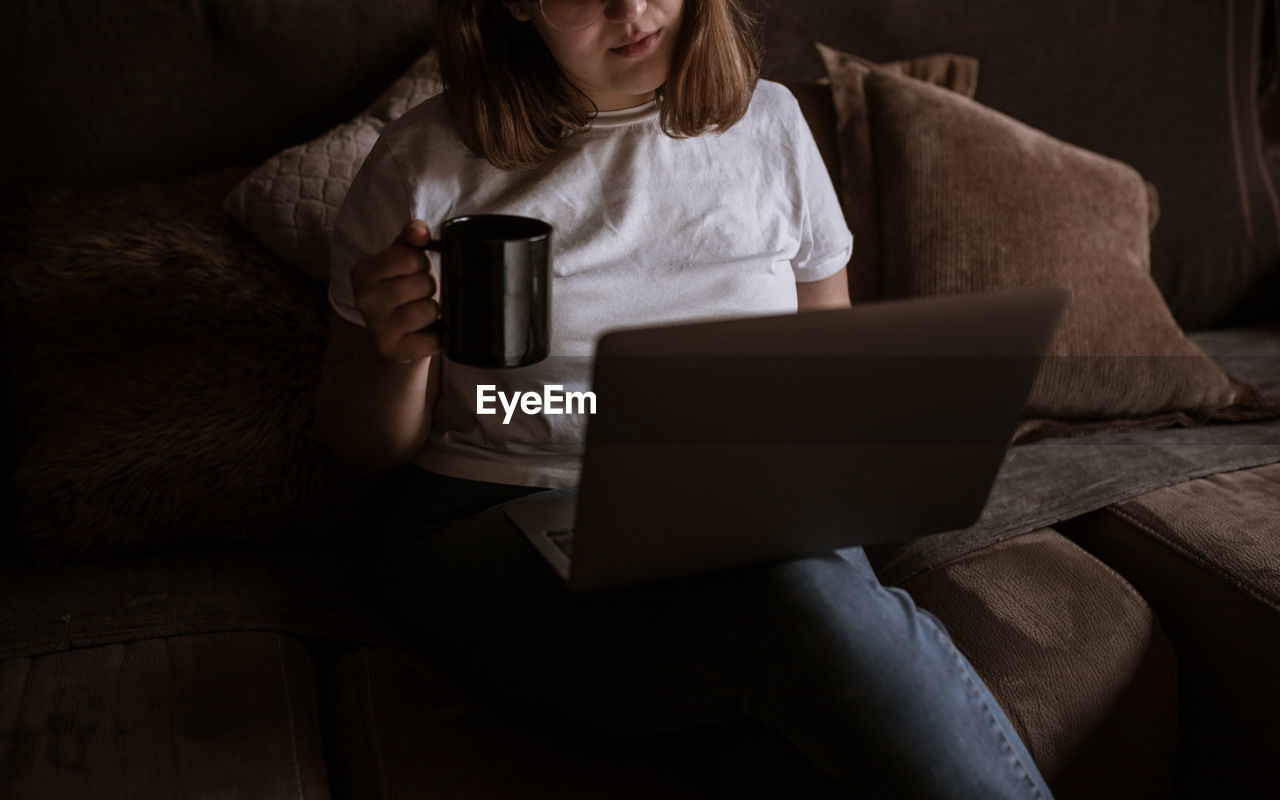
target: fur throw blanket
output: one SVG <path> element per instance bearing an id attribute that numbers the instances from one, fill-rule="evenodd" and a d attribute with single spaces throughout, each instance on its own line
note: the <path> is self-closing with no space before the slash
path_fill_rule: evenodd
<path id="1" fill-rule="evenodd" d="M 50 192 L 7 207 L 0 228 L 0 302 L 8 391 L 16 426 L 14 476 L 26 552 L 44 562 L 215 542 L 259 541 L 280 536 L 339 536 L 353 534 L 369 499 L 369 488 L 326 458 L 314 436 L 313 410 L 327 334 L 328 307 L 324 288 L 281 262 L 220 210 L 223 197 L 249 170 L 237 168 L 206 174 L 172 185 L 149 183 L 117 188 Z"/>

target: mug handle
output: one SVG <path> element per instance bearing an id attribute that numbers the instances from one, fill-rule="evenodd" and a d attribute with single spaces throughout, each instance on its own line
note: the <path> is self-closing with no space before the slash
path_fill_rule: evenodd
<path id="1" fill-rule="evenodd" d="M 427 255 L 427 251 L 438 253 L 443 253 L 443 244 L 441 240 L 436 238 L 431 238 L 421 249 L 427 262 L 428 268 L 436 279 L 439 296 L 440 315 L 437 320 L 423 330 L 437 331 L 442 329 L 444 320 L 442 269 L 433 269 L 432 259 Z"/>

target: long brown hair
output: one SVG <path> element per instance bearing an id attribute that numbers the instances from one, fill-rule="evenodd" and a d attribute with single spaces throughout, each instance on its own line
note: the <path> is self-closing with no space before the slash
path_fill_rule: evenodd
<path id="1" fill-rule="evenodd" d="M 502 0 L 439 0 L 437 42 L 446 100 L 463 143 L 501 169 L 533 168 L 543 163 L 567 137 L 588 127 L 594 113 L 582 93 L 570 83 L 532 25 L 515 20 Z M 758 21 L 745 10 L 741 0 L 684 0 L 684 17 L 667 82 L 657 92 L 661 129 L 672 137 L 687 137 L 731 127 L 744 116 L 760 73 Z"/>

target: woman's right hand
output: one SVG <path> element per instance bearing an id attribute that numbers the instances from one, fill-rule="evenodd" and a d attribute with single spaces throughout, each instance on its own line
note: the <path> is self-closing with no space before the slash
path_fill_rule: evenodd
<path id="1" fill-rule="evenodd" d="M 436 300 L 437 284 L 431 273 L 424 248 L 430 239 L 429 229 L 423 220 L 410 220 L 395 240 L 385 249 L 360 259 L 352 269 L 351 278 L 355 305 L 363 316 L 378 351 L 387 358 L 407 365 L 438 353 L 443 349 L 440 329 L 428 327 L 440 319 L 440 308 Z"/>

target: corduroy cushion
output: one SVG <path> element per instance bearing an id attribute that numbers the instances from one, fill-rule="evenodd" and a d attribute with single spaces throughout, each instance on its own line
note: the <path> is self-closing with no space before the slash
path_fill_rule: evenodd
<path id="1" fill-rule="evenodd" d="M 1176 743 L 1176 664 L 1170 644 L 1143 598 L 1113 571 L 1053 530 L 1044 529 L 1003 541 L 910 577 L 901 583 L 921 607 L 937 615 L 1006 711 L 1054 791 L 1064 797 L 1170 797 L 1170 767 Z"/>
<path id="2" fill-rule="evenodd" d="M 822 64 L 809 43 L 816 40 L 881 63 L 925 53 L 950 52 L 973 56 L 982 66 L 982 80 L 974 99 L 1060 139 L 1130 164 L 1160 190 L 1162 223 L 1152 237 L 1152 274 L 1180 324 L 1188 331 L 1280 315 L 1275 290 L 1280 283 L 1280 206 L 1275 182 L 1264 167 L 1256 98 L 1277 80 L 1274 0 L 1222 0 L 1190 2 L 1175 0 L 1046 0 L 1034 3 L 988 0 L 945 4 L 890 0 L 859 0 L 855 3 L 778 3 L 748 0 L 765 14 L 766 75 L 794 80 L 812 79 L 822 73 Z"/>
<path id="3" fill-rule="evenodd" d="M 228 194 L 223 209 L 250 231 L 273 252 L 319 282 L 327 284 L 329 276 L 329 233 L 353 178 L 385 125 L 401 115 L 409 108 L 439 93 L 443 87 L 434 49 L 423 56 L 361 114 L 314 139 L 281 151 L 258 167 Z"/>
<path id="4" fill-rule="evenodd" d="M 848 268 L 851 299 L 855 302 L 879 299 L 883 295 L 876 188 L 864 90 L 865 77 L 874 69 L 927 81 L 972 98 L 977 88 L 978 62 L 972 58 L 950 54 L 938 54 L 878 65 L 856 56 L 818 44 L 817 48 L 826 64 L 835 111 L 835 134 L 839 166 L 835 181 L 847 224 L 854 235 L 855 248 Z"/>
<path id="5" fill-rule="evenodd" d="M 1130 166 L 1060 141 L 963 96 L 917 80 L 874 70 L 865 80 L 872 158 L 876 176 L 884 292 L 887 297 L 951 294 L 1050 284 L 1067 286 L 1073 295 L 1031 396 L 1019 437 L 1259 418 L 1280 413 L 1280 401 L 1228 376 L 1182 334 L 1149 273 L 1149 231 L 1155 213 L 1145 180 Z"/>
<path id="6" fill-rule="evenodd" d="M 1109 512 L 1271 611 L 1275 618 L 1276 630 L 1280 635 L 1280 463 L 1196 479 L 1152 492 L 1111 507 Z"/>
<path id="7" fill-rule="evenodd" d="M 1124 575 L 1144 596 L 1161 619 L 1177 651 L 1181 689 L 1180 789 L 1189 797 L 1272 797 L 1280 777 L 1280 728 L 1276 724 L 1280 708 L 1280 574 L 1280 463 L 1191 480 L 1145 494 L 1063 525 L 1062 531 Z"/>

